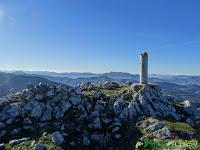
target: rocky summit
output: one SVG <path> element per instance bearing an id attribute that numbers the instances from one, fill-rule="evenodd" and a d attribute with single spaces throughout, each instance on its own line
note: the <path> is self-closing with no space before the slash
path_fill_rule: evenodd
<path id="1" fill-rule="evenodd" d="M 0 149 L 28 149 L 43 150 L 47 149 L 51 150 L 62 149 L 89 149 L 93 148 L 98 149 L 135 149 L 135 145 L 138 140 L 142 140 L 146 138 L 155 139 L 170 139 L 175 138 L 198 139 L 198 129 L 200 118 L 200 110 L 188 105 L 179 104 L 173 97 L 163 96 L 160 88 L 156 85 L 126 84 L 122 85 L 112 82 L 108 82 L 98 85 L 94 85 L 88 82 L 75 88 L 65 85 L 49 85 L 41 84 L 35 85 L 30 85 L 25 89 L 20 92 L 6 96 L 0 99 L 0 144 Z"/>

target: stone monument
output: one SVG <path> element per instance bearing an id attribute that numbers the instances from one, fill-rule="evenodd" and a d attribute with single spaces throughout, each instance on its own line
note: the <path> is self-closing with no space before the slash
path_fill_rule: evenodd
<path id="1" fill-rule="evenodd" d="M 140 84 L 148 84 L 148 56 L 147 52 L 145 52 L 141 54 L 140 57 Z"/>

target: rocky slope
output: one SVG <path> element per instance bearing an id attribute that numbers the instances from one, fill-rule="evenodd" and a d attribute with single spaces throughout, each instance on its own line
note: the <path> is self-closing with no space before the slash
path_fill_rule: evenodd
<path id="1" fill-rule="evenodd" d="M 0 147 L 6 149 L 35 149 L 39 150 L 46 149 L 85 149 L 94 148 L 98 149 L 102 148 L 111 149 L 124 149 L 125 147 L 133 149 L 137 140 L 146 138 L 165 139 L 176 137 L 182 139 L 181 130 L 179 135 L 177 131 L 170 128 L 169 121 L 165 123 L 165 120 L 170 120 L 174 122 L 187 122 L 188 129 L 182 132 L 189 138 L 195 138 L 195 127 L 200 119 L 200 110 L 190 107 L 186 108 L 176 102 L 173 98 L 169 97 L 163 96 L 159 87 L 155 85 L 141 85 L 135 84 L 119 85 L 113 82 L 107 82 L 95 87 L 90 83 L 83 84 L 78 87 L 74 88 L 64 85 L 49 85 L 41 84 L 34 86 L 30 86 L 18 93 L 6 96 L 0 100 L 0 143 Z M 151 123 L 146 123 L 146 117 L 151 117 Z M 153 119 L 153 117 L 158 119 Z"/>

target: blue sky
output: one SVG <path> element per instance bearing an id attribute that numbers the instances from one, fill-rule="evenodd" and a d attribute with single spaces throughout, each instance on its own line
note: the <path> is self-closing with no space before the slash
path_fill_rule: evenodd
<path id="1" fill-rule="evenodd" d="M 149 54 L 149 69 L 150 73 L 161 74 L 187 74 L 200 75 L 200 8 L 200 1 L 196 0 L 150 0 L 55 0 L 0 0 L 0 70 L 42 70 L 62 72 L 101 72 L 118 71 L 134 73 L 139 73 L 139 55 L 143 50 L 147 50 Z"/>

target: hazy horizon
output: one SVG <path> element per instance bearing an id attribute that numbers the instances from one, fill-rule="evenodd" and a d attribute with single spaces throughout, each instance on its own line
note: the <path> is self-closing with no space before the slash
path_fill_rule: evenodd
<path id="1" fill-rule="evenodd" d="M 85 72 L 77 71 L 73 72 L 67 71 L 59 72 L 55 71 L 51 70 L 53 71 L 43 70 L 0 70 L 0 72 L 10 73 L 17 72 L 21 72 L 28 73 L 26 72 L 30 73 L 33 72 L 37 73 L 35 72 L 51 73 L 56 73 L 60 74 L 65 73 L 86 73 L 97 74 L 112 73 L 128 73 L 134 75 L 139 75 L 139 73 L 128 72 L 116 71 L 99 72 Z M 149 73 L 150 76 L 156 75 L 161 76 L 200 76 L 200 74 L 195 74 L 197 75 L 191 74 L 163 74 Z"/>

